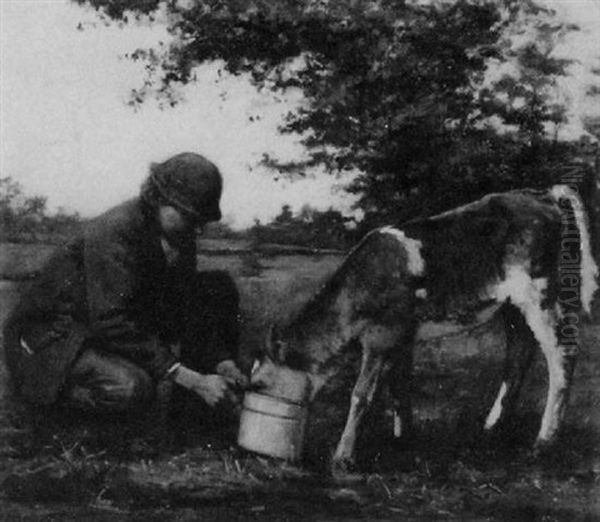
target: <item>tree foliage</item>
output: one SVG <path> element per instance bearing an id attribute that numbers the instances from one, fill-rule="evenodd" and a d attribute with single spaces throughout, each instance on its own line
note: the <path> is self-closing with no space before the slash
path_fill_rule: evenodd
<path id="1" fill-rule="evenodd" d="M 47 211 L 47 198 L 42 196 L 26 196 L 21 185 L 10 177 L 0 178 L 0 240 L 18 242 L 41 241 L 56 241 L 72 235 L 82 223 L 78 214 L 71 214 L 62 209 L 52 214 Z"/>
<path id="2" fill-rule="evenodd" d="M 304 205 L 298 214 L 294 214 L 289 205 L 283 205 L 280 212 L 270 223 L 264 225 L 258 222 L 246 232 L 255 244 L 271 244 L 304 246 L 312 248 L 347 249 L 358 240 L 358 233 L 352 219 L 343 216 L 339 211 L 332 208 L 324 211 L 317 210 L 309 205 Z"/>
<path id="3" fill-rule="evenodd" d="M 552 99 L 555 82 L 568 64 L 551 56 L 553 46 L 570 27 L 554 22 L 551 12 L 538 7 L 533 1 L 506 0 L 417 2 L 406 0 L 171 0 L 163 3 L 156 0 L 74 0 L 93 5 L 115 19 L 126 20 L 162 9 L 173 37 L 171 45 L 161 50 L 138 50 L 131 58 L 146 60 L 150 80 L 134 93 L 139 102 L 151 93 L 175 103 L 177 86 L 194 81 L 194 68 L 204 62 L 222 60 L 227 71 L 234 74 L 247 73 L 258 87 L 279 90 L 301 88 L 306 101 L 300 109 L 290 114 L 281 130 L 301 135 L 311 155 L 303 164 L 274 164 L 286 173 L 322 165 L 331 173 L 349 170 L 360 172 L 348 189 L 359 196 L 358 206 L 365 211 L 367 227 L 386 221 L 398 221 L 439 211 L 494 190 L 546 185 L 552 181 L 554 167 L 572 156 L 572 147 L 556 142 L 547 131 L 564 121 L 564 109 Z M 486 74 L 491 64 L 500 69 L 509 62 L 513 67 L 490 83 Z"/>

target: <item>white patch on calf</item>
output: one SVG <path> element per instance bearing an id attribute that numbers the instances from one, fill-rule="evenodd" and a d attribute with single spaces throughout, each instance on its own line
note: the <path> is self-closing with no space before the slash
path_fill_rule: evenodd
<path id="1" fill-rule="evenodd" d="M 22 337 L 20 339 L 20 345 L 23 349 L 28 355 L 34 355 L 34 351 L 33 351 Z"/>
<path id="2" fill-rule="evenodd" d="M 421 241 L 407 237 L 403 231 L 390 226 L 379 229 L 379 232 L 389 234 L 396 238 L 404 247 L 406 250 L 408 258 L 408 269 L 411 274 L 417 276 L 423 275 L 425 268 L 425 263 L 421 255 L 421 249 L 422 245 Z"/>
<path id="3" fill-rule="evenodd" d="M 550 440 L 558 427 L 565 398 L 566 383 L 564 364 L 564 356 L 558 341 L 556 333 L 557 320 L 553 310 L 543 309 L 542 304 L 544 291 L 547 286 L 547 280 L 543 279 L 533 280 L 523 265 L 515 264 L 505 267 L 506 278 L 492 289 L 490 295 L 500 302 L 508 300 L 522 312 L 528 325 L 539 343 L 546 359 L 549 375 L 549 387 L 546 405 L 538 438 L 542 440 Z"/>
<path id="4" fill-rule="evenodd" d="M 396 439 L 400 438 L 402 434 L 402 423 L 401 418 L 398 412 L 394 411 L 393 416 L 393 434 Z"/>
<path id="5" fill-rule="evenodd" d="M 555 331 L 556 321 L 548 310 L 543 310 L 541 305 L 543 298 L 543 293 L 547 286 L 547 279 L 532 279 L 525 269 L 523 265 L 511 265 L 505 268 L 506 278 L 493 288 L 491 294 L 497 301 L 502 302 L 508 300 L 520 309 L 533 333 L 543 349 L 555 350 L 558 345 L 558 341 Z"/>
<path id="6" fill-rule="evenodd" d="M 507 386 L 506 382 L 502 382 L 498 395 L 490 412 L 487 417 L 484 428 L 487 430 L 491 429 L 496 424 L 500 417 L 502 413 L 502 402 L 507 391 Z"/>
<path id="7" fill-rule="evenodd" d="M 552 189 L 551 194 L 557 201 L 562 198 L 569 200 L 572 206 L 576 223 L 580 236 L 581 266 L 580 270 L 581 274 L 581 279 L 580 296 L 582 307 L 586 313 L 590 314 L 591 306 L 591 302 L 594 294 L 598 288 L 597 279 L 599 271 L 591 252 L 590 241 L 590 236 L 586 221 L 583 205 L 575 191 L 565 185 L 555 185 Z"/>
<path id="8" fill-rule="evenodd" d="M 562 309 L 559 303 L 557 301 L 554 306 L 555 315 L 558 321 L 562 320 L 564 316 L 563 310 Z"/>

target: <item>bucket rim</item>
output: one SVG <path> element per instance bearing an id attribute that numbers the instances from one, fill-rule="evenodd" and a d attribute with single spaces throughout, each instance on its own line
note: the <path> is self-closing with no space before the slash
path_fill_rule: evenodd
<path id="1" fill-rule="evenodd" d="M 253 391 L 245 391 L 245 397 L 251 395 L 257 396 L 275 402 L 287 404 L 296 406 L 303 407 L 303 408 L 307 406 L 307 401 L 296 401 L 289 399 L 281 397 L 277 397 L 272 395 L 257 392 Z"/>

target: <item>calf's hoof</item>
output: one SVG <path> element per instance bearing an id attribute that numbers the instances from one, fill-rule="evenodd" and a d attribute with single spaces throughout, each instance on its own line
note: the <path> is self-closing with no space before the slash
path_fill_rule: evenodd
<path id="1" fill-rule="evenodd" d="M 352 483 L 361 481 L 363 477 L 357 470 L 354 460 L 349 458 L 333 458 L 330 469 L 332 478 L 338 483 Z"/>
<path id="2" fill-rule="evenodd" d="M 479 441 L 484 448 L 490 449 L 505 446 L 507 440 L 510 436 L 510 432 L 508 432 L 505 425 L 497 424 L 490 428 L 483 427 L 485 428 L 479 432 Z"/>
<path id="3" fill-rule="evenodd" d="M 531 452 L 531 457 L 536 460 L 545 459 L 555 454 L 557 449 L 556 439 L 554 438 L 550 440 L 545 440 L 537 439 L 535 443 Z"/>
<path id="4" fill-rule="evenodd" d="M 390 440 L 390 444 L 397 449 L 403 449 L 410 446 L 415 440 L 415 434 L 413 430 L 403 430 L 402 434 L 397 437 L 394 434 Z"/>

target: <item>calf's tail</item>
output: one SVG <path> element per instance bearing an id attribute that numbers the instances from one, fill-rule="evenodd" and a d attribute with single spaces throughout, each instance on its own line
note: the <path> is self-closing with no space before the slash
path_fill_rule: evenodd
<path id="1" fill-rule="evenodd" d="M 568 186 L 563 184 L 552 187 L 551 194 L 558 203 L 562 199 L 569 201 L 580 238 L 580 296 L 582 309 L 589 315 L 591 312 L 591 305 L 593 297 L 599 287 L 597 281 L 599 270 L 591 251 L 591 241 L 588 223 L 584 206 L 582 201 L 577 192 Z M 563 213 L 563 221 L 566 216 Z"/>

